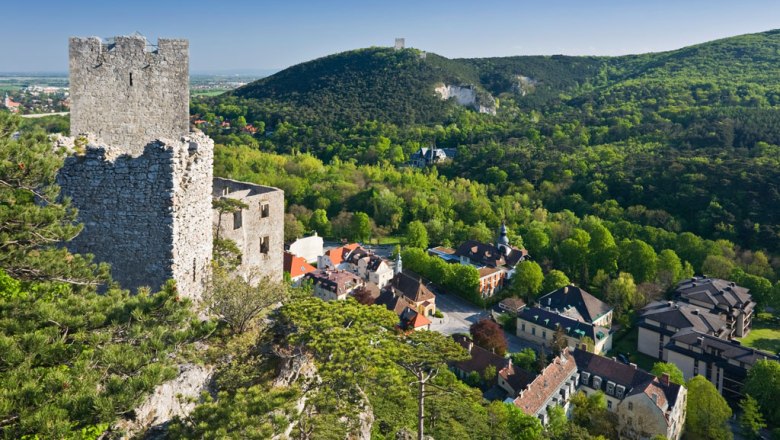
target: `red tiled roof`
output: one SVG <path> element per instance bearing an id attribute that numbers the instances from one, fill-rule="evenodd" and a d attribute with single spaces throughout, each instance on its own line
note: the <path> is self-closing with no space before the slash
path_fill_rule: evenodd
<path id="1" fill-rule="evenodd" d="M 329 257 L 331 261 L 334 266 L 338 266 L 349 254 L 352 251 L 359 247 L 359 243 L 353 243 L 347 245 L 328 250 L 325 254 Z"/>
<path id="2" fill-rule="evenodd" d="M 416 313 L 416 316 L 411 320 L 410 325 L 411 327 L 415 329 L 426 326 L 432 323 L 431 322 L 431 321 L 421 313 Z"/>
<path id="3" fill-rule="evenodd" d="M 577 370 L 577 366 L 568 349 L 565 349 L 561 356 L 556 356 L 553 362 L 546 367 L 521 394 L 513 403 L 525 413 L 530 415 L 534 415 L 538 413 L 549 399 L 559 392 L 562 386 Z"/>
<path id="4" fill-rule="evenodd" d="M 315 272 L 316 268 L 310 264 L 303 258 L 285 251 L 284 254 L 284 271 L 289 273 L 293 279 L 311 272 Z"/>

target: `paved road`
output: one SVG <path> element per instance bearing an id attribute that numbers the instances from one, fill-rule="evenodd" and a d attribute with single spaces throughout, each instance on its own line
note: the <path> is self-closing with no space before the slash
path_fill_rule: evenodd
<path id="1" fill-rule="evenodd" d="M 436 308 L 444 314 L 444 318 L 431 318 L 432 321 L 431 330 L 439 332 L 448 335 L 459 333 L 468 334 L 470 325 L 477 322 L 481 319 L 489 316 L 489 312 L 478 307 L 451 293 L 443 293 L 435 289 L 431 289 L 436 293 Z M 505 332 L 508 343 L 509 352 L 515 352 L 520 351 L 524 348 L 529 347 L 538 351 L 539 347 L 533 343 L 525 341 L 510 333 Z"/>

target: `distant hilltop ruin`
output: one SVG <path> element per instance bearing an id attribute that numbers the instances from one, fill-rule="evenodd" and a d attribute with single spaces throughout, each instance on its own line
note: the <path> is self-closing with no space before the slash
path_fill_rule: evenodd
<path id="1" fill-rule="evenodd" d="M 67 158 L 58 178 L 63 195 L 71 198 L 85 229 L 68 245 L 73 252 L 94 254 L 96 260 L 111 263 L 113 277 L 123 288 L 136 289 L 142 286 L 158 288 L 168 279 L 174 279 L 182 295 L 197 299 L 202 296 L 210 277 L 215 224 L 221 224 L 243 252 L 239 273 L 281 280 L 282 276 L 284 203 L 282 190 L 242 182 L 228 183 L 220 179 L 216 193 L 213 172 L 213 141 L 201 132 L 189 132 L 189 64 L 188 41 L 179 39 L 161 39 L 153 46 L 143 36 L 119 36 L 106 40 L 95 37 L 70 39 L 71 137 L 66 142 L 75 143 L 77 138 L 87 139 L 86 151 Z M 212 209 L 212 197 L 240 198 L 249 208 L 233 215 L 234 221 L 217 222 L 219 213 Z M 243 215 L 255 216 L 250 220 L 240 221 Z"/>

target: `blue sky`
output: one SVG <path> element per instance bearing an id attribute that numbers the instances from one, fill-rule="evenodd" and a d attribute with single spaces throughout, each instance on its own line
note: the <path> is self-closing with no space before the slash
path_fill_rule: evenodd
<path id="1" fill-rule="evenodd" d="M 67 36 L 109 36 L 139 32 L 154 40 L 159 36 L 189 38 L 192 73 L 260 69 L 277 69 L 336 52 L 362 47 L 392 45 L 394 37 L 406 37 L 407 45 L 450 57 L 477 57 L 540 54 L 611 55 L 668 50 L 723 37 L 780 28 L 780 1 L 774 0 L 536 0 L 492 1 L 384 0 L 325 0 L 321 1 L 279 0 L 184 1 L 174 0 L 10 0 L 2 6 L 3 16 L 0 32 L 0 72 L 21 71 L 67 71 Z"/>

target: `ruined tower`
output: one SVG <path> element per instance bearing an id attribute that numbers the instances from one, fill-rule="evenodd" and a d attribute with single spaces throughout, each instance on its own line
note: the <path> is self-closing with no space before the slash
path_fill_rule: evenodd
<path id="1" fill-rule="evenodd" d="M 105 41 L 95 37 L 70 39 L 69 52 L 71 106 L 71 134 L 91 133 L 109 145 L 120 146 L 130 153 L 140 154 L 149 141 L 160 138 L 177 139 L 189 131 L 189 95 L 188 40 L 159 39 L 156 47 L 149 44 L 145 38 L 140 36 L 119 36 Z"/>
<path id="2" fill-rule="evenodd" d="M 89 142 L 85 152 L 67 158 L 58 178 L 63 195 L 71 198 L 85 229 L 67 246 L 74 252 L 95 254 L 96 260 L 111 263 L 113 277 L 125 288 L 133 290 L 142 285 L 157 289 L 168 279 L 175 279 L 179 290 L 185 297 L 200 298 L 209 275 L 212 250 L 212 217 L 213 141 L 200 132 L 189 132 L 188 111 L 189 101 L 188 44 L 186 40 L 159 40 L 157 46 L 150 45 L 142 36 L 121 36 L 106 41 L 96 38 L 70 38 L 71 136 L 85 136 Z"/>

